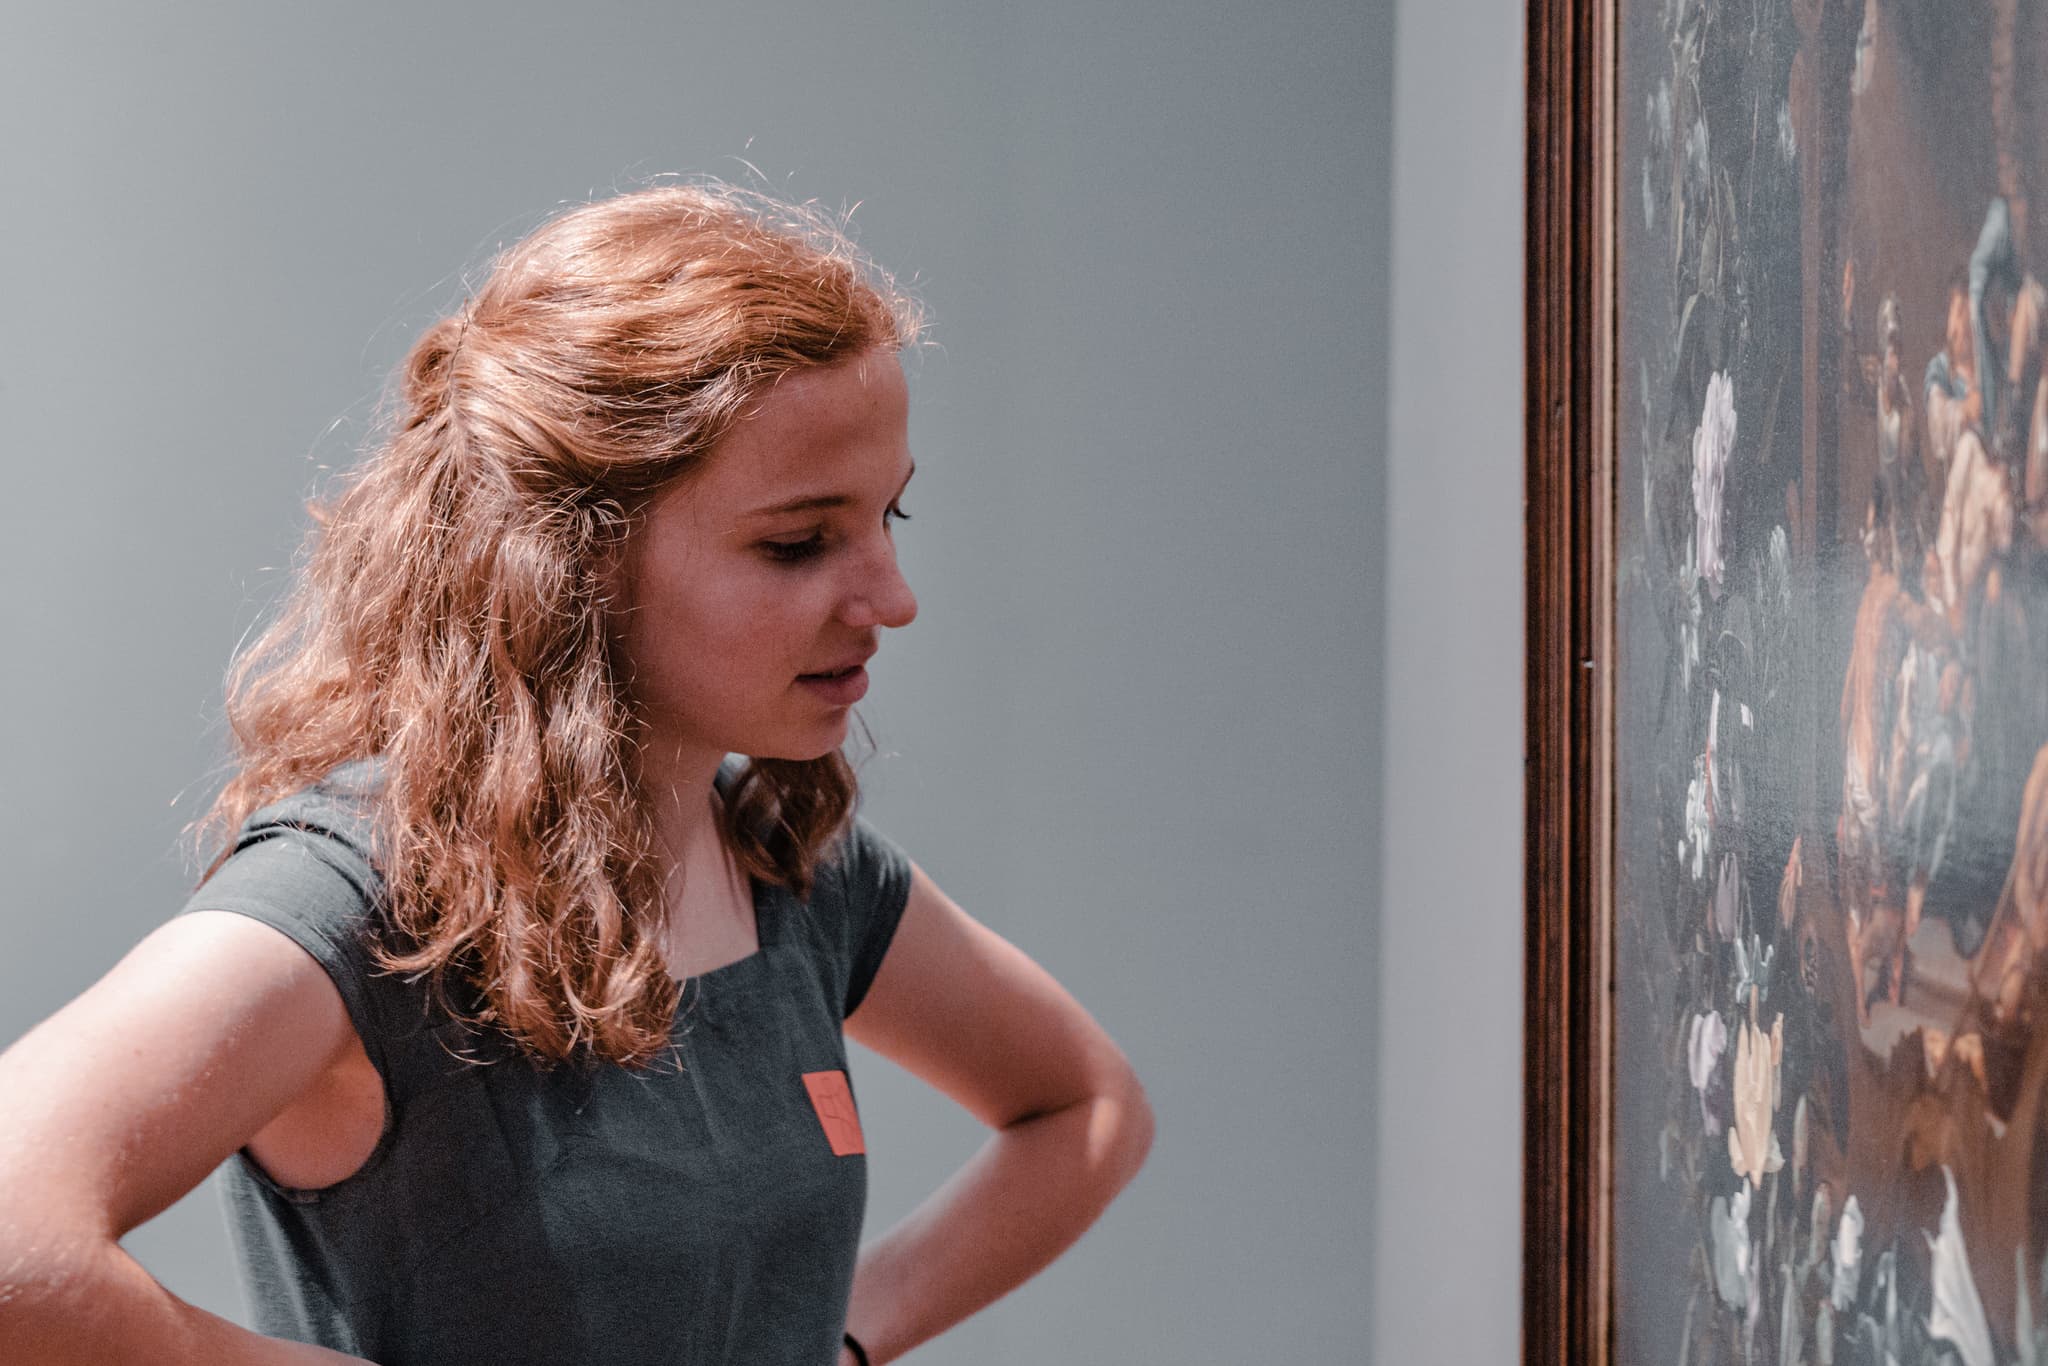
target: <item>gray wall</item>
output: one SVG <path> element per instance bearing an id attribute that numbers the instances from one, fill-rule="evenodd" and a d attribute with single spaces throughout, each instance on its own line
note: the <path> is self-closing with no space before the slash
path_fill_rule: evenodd
<path id="1" fill-rule="evenodd" d="M 1431 0 L 1399 7 L 1394 154 L 1385 646 L 1387 663 L 1380 1052 L 1375 1361 L 1500 1366 L 1518 1359 L 1520 1250 L 1522 589 L 1521 382 L 1522 6 L 1507 0 Z"/>
<path id="2" fill-rule="evenodd" d="M 176 840 L 218 782 L 222 667 L 275 600 L 316 476 L 353 460 L 382 377 L 422 326 L 459 299 L 462 273 L 556 206 L 667 171 L 708 171 L 858 210 L 861 240 L 921 289 L 940 344 L 913 367 L 913 439 L 921 469 L 900 541 L 924 614 L 884 649 L 866 715 L 885 752 L 869 766 L 870 813 L 970 909 L 1036 955 L 1103 1019 L 1149 1082 L 1161 1134 L 1146 1172 L 1074 1252 L 1011 1298 L 916 1355 L 929 1363 L 1356 1361 L 1370 1333 L 1373 1089 L 1392 13 L 1389 4 L 1060 0 L 1029 6 L 906 0 L 856 7 L 811 0 L 705 9 L 647 5 L 13 6 L 0 27 L 0 161 L 11 210 L 0 223 L 0 456 L 6 464 L 0 793 L 0 1044 L 73 997 L 181 902 L 190 877 Z M 981 1136 L 969 1118 L 871 1055 L 855 1059 L 872 1156 L 871 1232 L 885 1227 L 969 1155 Z M 206 1186 L 128 1241 L 170 1288 L 220 1313 L 241 1313 L 213 1194 Z M 1449 1029 L 1465 1007 L 1422 1006 Z"/>

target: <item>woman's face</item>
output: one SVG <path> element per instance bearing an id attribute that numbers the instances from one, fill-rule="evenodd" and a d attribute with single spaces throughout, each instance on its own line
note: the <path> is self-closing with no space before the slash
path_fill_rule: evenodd
<path id="1" fill-rule="evenodd" d="M 1952 367 L 1974 371 L 1974 348 L 1967 293 L 1960 290 L 1951 291 L 1945 331 L 1945 340 Z"/>
<path id="2" fill-rule="evenodd" d="M 615 587 L 621 613 L 613 622 L 627 688 L 655 744 L 715 761 L 728 752 L 766 758 L 813 759 L 843 743 L 850 707 L 867 689 L 863 663 L 878 647 L 881 628 L 906 626 L 916 615 L 916 600 L 898 569 L 890 522 L 914 467 L 907 440 L 908 391 L 894 351 L 879 348 L 841 362 L 791 371 L 769 388 L 691 476 L 660 492 L 628 538 Z M 818 676 L 850 667 L 852 673 L 831 681 Z"/>

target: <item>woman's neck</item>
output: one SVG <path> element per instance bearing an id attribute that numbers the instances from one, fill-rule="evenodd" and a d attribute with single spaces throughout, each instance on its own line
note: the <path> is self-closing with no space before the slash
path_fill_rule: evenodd
<path id="1" fill-rule="evenodd" d="M 641 788 L 649 804 L 657 854 L 663 867 L 661 946 L 673 976 L 686 978 L 750 955 L 758 948 L 749 883 L 734 860 L 724 838 L 720 796 L 714 783 L 724 754 L 688 756 L 642 752 Z"/>
<path id="2" fill-rule="evenodd" d="M 703 849 L 708 841 L 718 839 L 716 778 L 725 754 L 646 736 L 638 746 L 635 754 L 640 792 L 647 804 L 658 847 L 672 863 Z"/>

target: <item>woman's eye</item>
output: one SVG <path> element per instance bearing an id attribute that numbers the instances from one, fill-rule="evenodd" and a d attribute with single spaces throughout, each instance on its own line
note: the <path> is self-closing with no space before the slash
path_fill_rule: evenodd
<path id="1" fill-rule="evenodd" d="M 821 531 L 796 541 L 765 541 L 760 543 L 763 551 L 772 561 L 780 563 L 796 563 L 810 559 L 824 552 L 827 547 L 827 539 Z M 893 504 L 884 511 L 884 526 L 895 520 L 910 521 L 910 515 L 899 506 Z"/>
<path id="2" fill-rule="evenodd" d="M 772 560 L 784 563 L 792 563 L 808 559 L 817 554 L 824 548 L 823 536 L 815 534 L 801 541 L 787 542 L 768 541 L 762 543 L 762 548 Z"/>

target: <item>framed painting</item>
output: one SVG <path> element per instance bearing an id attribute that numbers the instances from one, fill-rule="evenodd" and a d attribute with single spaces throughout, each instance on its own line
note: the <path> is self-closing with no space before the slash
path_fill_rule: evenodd
<path id="1" fill-rule="evenodd" d="M 1525 1359 L 1644 1366 L 2048 1366 L 2048 366 L 2048 225 L 2029 213 L 2048 176 L 2048 3 L 2032 0 L 1534 0 L 1529 9 L 1528 316 L 1528 1011 Z"/>

